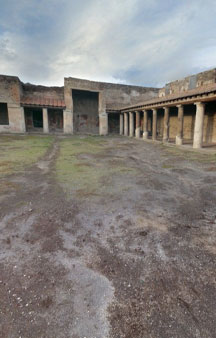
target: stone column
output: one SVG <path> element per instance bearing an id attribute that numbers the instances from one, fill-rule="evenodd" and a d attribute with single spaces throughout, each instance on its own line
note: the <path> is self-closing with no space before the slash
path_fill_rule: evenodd
<path id="1" fill-rule="evenodd" d="M 102 91 L 100 92 L 99 93 L 99 109 L 98 114 L 99 112 L 99 134 L 104 136 L 108 134 L 108 114 L 106 112 L 106 104 L 105 95 L 103 91 Z"/>
<path id="2" fill-rule="evenodd" d="M 128 136 L 128 113 L 124 113 L 124 136 Z"/>
<path id="3" fill-rule="evenodd" d="M 48 110 L 47 108 L 43 108 L 43 132 L 45 133 L 49 133 L 49 129 L 48 116 Z"/>
<path id="4" fill-rule="evenodd" d="M 165 107 L 163 108 L 164 110 L 164 121 L 163 136 L 163 142 L 168 142 L 169 134 L 169 107 Z"/>
<path id="5" fill-rule="evenodd" d="M 177 130 L 176 141 L 176 145 L 182 145 L 183 143 L 183 125 L 184 113 L 184 109 L 183 105 L 179 105 L 177 106 L 178 108 L 178 123 Z"/>
<path id="6" fill-rule="evenodd" d="M 144 114 L 143 117 L 144 121 L 143 119 L 143 139 L 148 139 L 148 114 L 147 110 L 144 110 L 143 113 Z"/>
<path id="7" fill-rule="evenodd" d="M 120 114 L 120 135 L 123 135 L 124 131 L 124 121 L 123 114 Z"/>
<path id="8" fill-rule="evenodd" d="M 132 137 L 134 136 L 134 117 L 133 112 L 129 112 L 129 136 Z"/>
<path id="9" fill-rule="evenodd" d="M 20 109 L 20 116 L 21 114 L 20 122 L 21 132 L 24 132 L 25 134 L 26 130 L 25 117 L 24 109 L 22 106 Z M 10 124 L 10 119 L 9 122 Z"/>
<path id="10" fill-rule="evenodd" d="M 153 109 L 153 117 L 152 132 L 152 140 L 154 140 L 154 142 L 157 138 L 157 109 Z"/>
<path id="11" fill-rule="evenodd" d="M 108 114 L 105 112 L 99 114 L 99 134 L 104 136 L 108 134 Z"/>
<path id="12" fill-rule="evenodd" d="M 64 110 L 63 113 L 63 123 L 64 133 L 67 134 L 73 134 L 73 112 L 70 110 Z"/>
<path id="13" fill-rule="evenodd" d="M 65 78 L 64 81 L 64 98 L 66 107 L 64 111 L 63 109 L 63 125 L 64 133 L 67 134 L 73 134 L 74 130 L 74 126 L 73 124 L 74 120 L 73 115 L 73 98 L 72 91 L 73 91 L 69 82 L 68 83 L 68 79 Z"/>
<path id="14" fill-rule="evenodd" d="M 136 138 L 140 138 L 140 128 L 141 130 L 140 125 L 140 113 L 138 110 L 136 113 L 136 127 L 135 134 Z"/>
<path id="15" fill-rule="evenodd" d="M 196 111 L 195 126 L 194 133 L 193 148 L 200 148 L 202 147 L 203 137 L 203 128 L 204 118 L 205 108 L 205 104 L 201 102 L 197 102 L 196 104 L 195 102 L 196 107 Z"/>

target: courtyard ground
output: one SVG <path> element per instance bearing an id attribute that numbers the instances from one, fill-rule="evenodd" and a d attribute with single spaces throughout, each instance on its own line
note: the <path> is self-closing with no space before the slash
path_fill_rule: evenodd
<path id="1" fill-rule="evenodd" d="M 5 135 L 0 138 L 0 338 L 183 338 L 216 338 L 216 152 L 196 152 L 123 137 L 82 137 Z"/>

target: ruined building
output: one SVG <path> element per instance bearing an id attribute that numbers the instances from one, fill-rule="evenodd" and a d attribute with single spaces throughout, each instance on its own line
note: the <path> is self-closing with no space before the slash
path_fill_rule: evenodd
<path id="1" fill-rule="evenodd" d="M 162 89 L 90 81 L 73 78 L 64 78 L 64 87 L 48 87 L 22 83 L 18 77 L 0 75 L 0 132 L 22 133 L 29 132 L 56 132 L 68 134 L 83 133 L 106 135 L 110 133 L 118 133 L 122 135 L 140 138 L 175 142 L 179 145 L 192 142 L 195 149 L 202 147 L 203 143 L 212 144 L 216 143 L 216 68 L 168 84 Z"/>

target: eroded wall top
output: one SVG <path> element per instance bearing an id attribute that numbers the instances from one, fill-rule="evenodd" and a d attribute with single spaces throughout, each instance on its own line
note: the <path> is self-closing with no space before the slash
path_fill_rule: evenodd
<path id="1" fill-rule="evenodd" d="M 164 88 L 160 89 L 159 93 L 159 97 L 168 96 L 166 95 L 176 94 L 193 89 L 211 84 L 216 82 L 216 70 L 215 68 L 210 70 L 186 77 L 182 79 L 171 82 L 167 84 L 166 84 Z"/>
<path id="2" fill-rule="evenodd" d="M 151 98 L 158 97 L 159 89 L 157 88 L 152 88 L 136 86 L 117 84 L 108 83 L 100 82 L 85 80 L 69 77 L 64 79 L 65 102 L 68 109 L 70 109 L 71 101 L 70 99 L 71 95 L 71 89 L 76 89 L 94 91 L 103 92 L 105 98 L 106 104 L 106 108 L 116 110 L 121 108 L 125 106 L 134 104 L 151 99 Z"/>
<path id="3" fill-rule="evenodd" d="M 36 97 L 43 98 L 43 97 L 55 99 L 64 100 L 64 87 L 60 87 L 54 86 L 55 87 L 50 87 L 39 85 L 35 85 L 27 83 L 27 84 L 22 83 L 23 93 L 24 96 L 32 97 Z"/>
<path id="4" fill-rule="evenodd" d="M 6 103 L 19 105 L 20 103 L 20 98 L 22 94 L 22 88 L 21 83 L 18 77 L 12 76 L 0 75 L 0 102 L 4 102 Z"/>

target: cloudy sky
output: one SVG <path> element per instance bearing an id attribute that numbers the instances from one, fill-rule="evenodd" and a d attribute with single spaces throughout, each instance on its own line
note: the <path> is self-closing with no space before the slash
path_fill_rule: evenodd
<path id="1" fill-rule="evenodd" d="M 38 83 L 48 85 L 63 85 L 63 78 L 69 76 L 84 78 L 102 81 L 115 82 L 159 87 L 170 81 L 211 68 L 216 67 L 216 0 L 210 0 L 49 0 L 0 0 L 0 74 L 17 75 L 24 82 Z"/>

